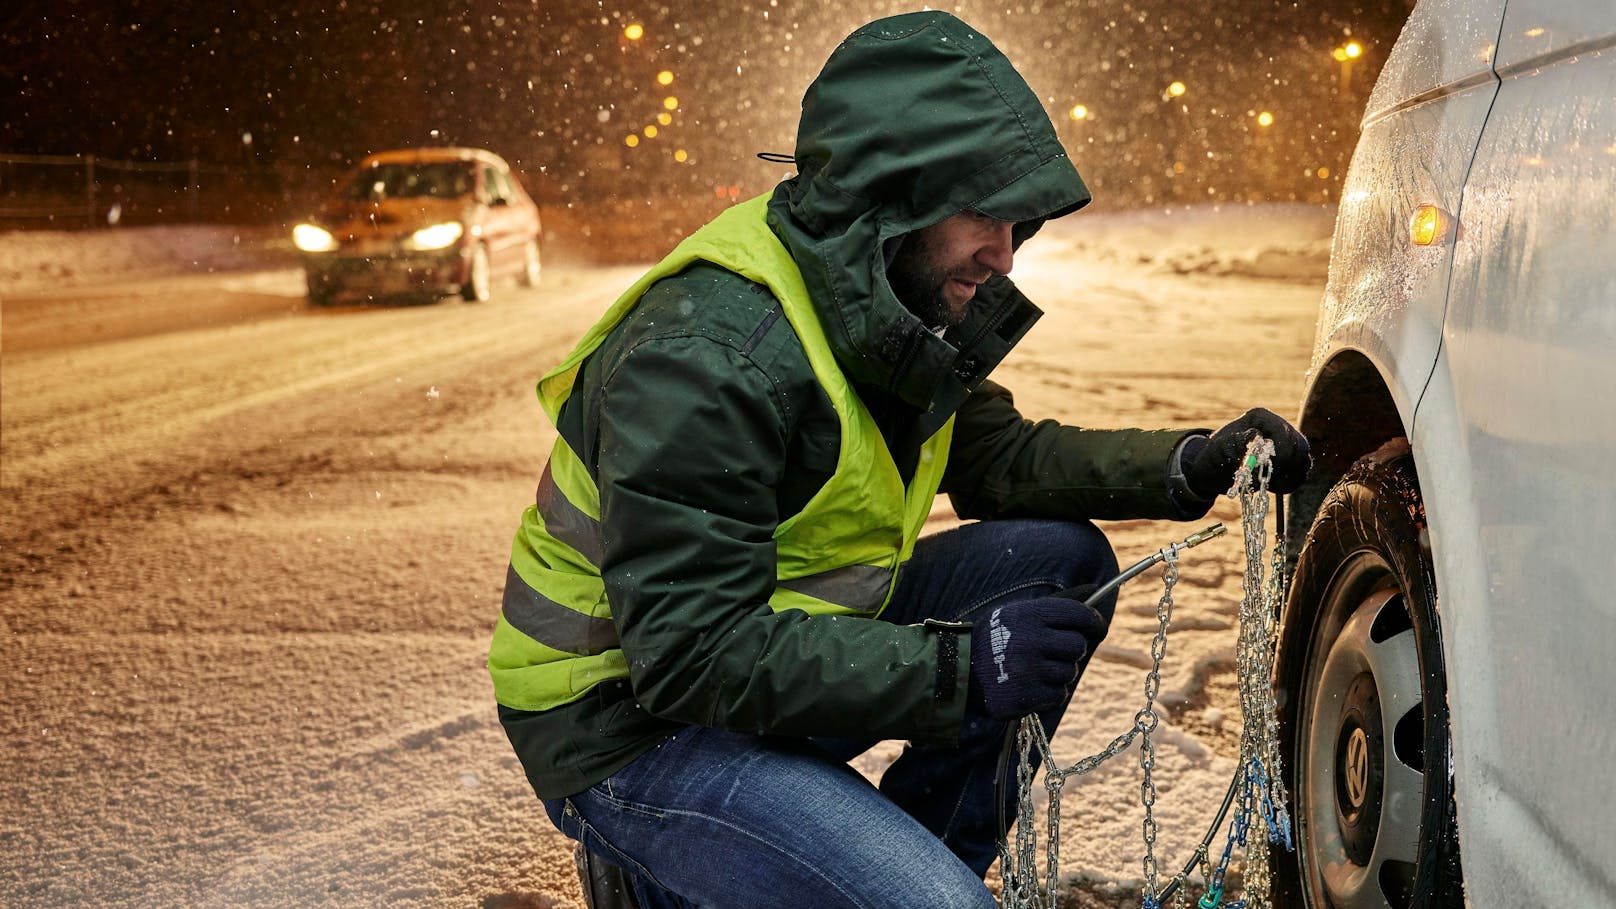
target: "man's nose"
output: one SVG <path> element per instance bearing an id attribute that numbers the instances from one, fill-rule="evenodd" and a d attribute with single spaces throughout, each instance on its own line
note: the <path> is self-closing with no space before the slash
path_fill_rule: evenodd
<path id="1" fill-rule="evenodd" d="M 1013 264 L 1012 230 L 1015 225 L 1011 222 L 999 222 L 995 221 L 987 228 L 990 233 L 975 257 L 978 263 L 993 270 L 994 274 L 1005 275 L 1010 274 Z"/>

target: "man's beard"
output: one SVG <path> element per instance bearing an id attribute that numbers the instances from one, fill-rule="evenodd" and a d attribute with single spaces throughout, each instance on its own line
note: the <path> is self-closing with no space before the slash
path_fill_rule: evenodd
<path id="1" fill-rule="evenodd" d="M 888 281 L 898 301 L 929 328 L 950 327 L 963 320 L 964 312 L 955 317 L 942 293 L 948 278 L 947 269 L 936 261 L 934 251 L 923 236 L 911 235 L 902 243 L 887 270 Z"/>

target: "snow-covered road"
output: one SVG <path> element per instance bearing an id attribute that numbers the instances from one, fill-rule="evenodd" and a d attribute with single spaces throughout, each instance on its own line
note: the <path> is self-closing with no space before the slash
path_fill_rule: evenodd
<path id="1" fill-rule="evenodd" d="M 87 280 L 75 288 L 6 290 L 0 371 L 4 514 L 0 518 L 0 806 L 0 904 L 11 906 L 386 906 L 581 907 L 567 844 L 545 821 L 495 721 L 482 657 L 502 585 L 509 536 L 553 437 L 531 393 L 532 385 L 639 269 L 550 266 L 538 291 L 502 287 L 492 304 L 307 309 L 292 270 Z M 1293 415 L 1307 364 L 1331 213 L 1314 208 L 1265 208 L 1080 217 L 1034 240 L 1019 258 L 1016 278 L 1049 315 L 995 377 L 1014 390 L 1023 413 L 1089 425 L 1212 426 L 1255 404 Z M 1239 732 L 1232 668 L 1240 548 L 1232 536 L 1187 558 L 1163 690 L 1172 712 L 1158 748 L 1161 836 L 1177 863 L 1222 796 Z M 1063 867 L 1088 901 L 1138 884 L 1140 851 L 1137 764 L 1126 756 L 1068 794 Z M 1139 704 L 1159 588 L 1155 573 L 1125 589 L 1115 630 L 1088 675 L 1055 746 L 1068 761 L 1098 749 L 1127 726 Z M 1108 526 L 1126 563 L 1191 529 L 1150 521 Z M 862 759 L 871 773 L 896 746 Z"/>

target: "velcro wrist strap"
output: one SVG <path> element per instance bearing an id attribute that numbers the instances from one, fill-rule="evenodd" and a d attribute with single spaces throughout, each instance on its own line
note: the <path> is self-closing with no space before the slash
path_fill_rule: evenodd
<path id="1" fill-rule="evenodd" d="M 971 624 L 963 622 L 948 622 L 935 619 L 928 619 L 922 623 L 924 627 L 937 633 L 938 643 L 938 657 L 934 690 L 934 699 L 941 701 L 953 700 L 957 691 L 957 674 L 959 655 L 958 635 L 971 631 Z"/>

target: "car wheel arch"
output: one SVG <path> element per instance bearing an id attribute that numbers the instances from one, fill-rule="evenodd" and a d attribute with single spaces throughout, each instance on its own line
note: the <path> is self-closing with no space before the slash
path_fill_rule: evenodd
<path id="1" fill-rule="evenodd" d="M 1328 492 L 1360 458 L 1380 448 L 1390 440 L 1408 437 L 1406 424 L 1382 372 L 1368 356 L 1358 350 L 1341 350 L 1318 369 L 1309 387 L 1298 427 L 1309 440 L 1313 466 L 1303 486 L 1286 498 L 1286 525 L 1298 540 L 1312 524 Z M 1301 546 L 1289 546 L 1286 561 L 1293 568 Z"/>

